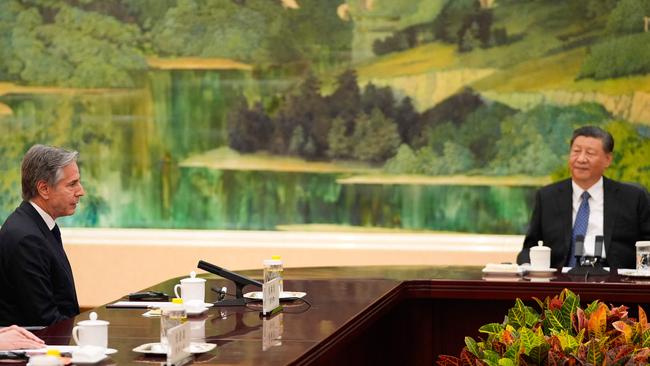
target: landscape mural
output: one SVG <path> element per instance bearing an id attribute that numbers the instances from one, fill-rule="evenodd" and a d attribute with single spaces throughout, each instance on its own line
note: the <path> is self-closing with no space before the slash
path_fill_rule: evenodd
<path id="1" fill-rule="evenodd" d="M 616 140 L 614 165 L 606 173 L 611 178 L 650 186 L 650 0 L 19 0 L 0 1 L 0 220 L 4 220 L 20 202 L 20 159 L 34 142 L 78 149 L 86 194 L 76 215 L 63 219 L 65 226 L 87 227 L 270 230 L 449 232 L 524 234 L 536 188 L 567 176 L 566 160 L 571 132 L 577 125 L 594 124 L 609 130 Z"/>

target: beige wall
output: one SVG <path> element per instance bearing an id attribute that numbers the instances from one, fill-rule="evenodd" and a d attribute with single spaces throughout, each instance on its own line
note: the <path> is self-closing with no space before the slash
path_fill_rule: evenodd
<path id="1" fill-rule="evenodd" d="M 489 262 L 514 261 L 523 240 L 521 236 L 474 235 L 458 234 L 410 234 L 278 232 L 111 229 L 83 229 L 65 228 L 62 233 L 65 248 L 73 268 L 80 305 L 84 307 L 102 305 L 130 292 L 134 292 L 172 277 L 185 275 L 194 270 L 199 259 L 233 270 L 261 268 L 262 260 L 276 254 L 282 256 L 285 267 L 371 265 L 482 265 Z"/>

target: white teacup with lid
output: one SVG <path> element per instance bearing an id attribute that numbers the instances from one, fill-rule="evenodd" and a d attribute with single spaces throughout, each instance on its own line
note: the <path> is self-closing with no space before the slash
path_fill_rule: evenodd
<path id="1" fill-rule="evenodd" d="M 184 303 L 187 303 L 191 301 L 198 302 L 202 304 L 205 302 L 205 286 L 206 280 L 202 278 L 197 278 L 195 271 L 190 272 L 190 277 L 181 279 L 179 284 L 174 285 L 174 292 L 177 298 L 182 298 Z"/>
<path id="2" fill-rule="evenodd" d="M 89 320 L 85 320 L 78 322 L 76 326 L 73 328 L 72 333 L 73 338 L 78 346 L 93 346 L 107 348 L 108 334 L 108 328 L 109 322 L 104 320 L 98 320 L 97 312 L 91 312 L 89 316 Z"/>
<path id="3" fill-rule="evenodd" d="M 543 245 L 543 241 L 539 240 L 537 246 L 530 247 L 529 254 L 531 269 L 542 270 L 549 269 L 551 265 L 551 248 Z"/>

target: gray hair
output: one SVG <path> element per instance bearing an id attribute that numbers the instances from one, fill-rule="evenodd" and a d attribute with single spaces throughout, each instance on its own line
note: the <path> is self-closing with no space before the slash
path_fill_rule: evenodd
<path id="1" fill-rule="evenodd" d="M 38 181 L 45 181 L 48 185 L 53 186 L 57 184 L 62 177 L 63 173 L 63 168 L 72 163 L 77 161 L 79 154 L 77 151 L 71 151 L 56 147 L 48 146 L 38 144 L 31 147 L 24 156 L 21 167 L 22 185 L 22 196 L 25 201 L 29 200 L 37 196 L 38 192 L 37 185 Z"/>

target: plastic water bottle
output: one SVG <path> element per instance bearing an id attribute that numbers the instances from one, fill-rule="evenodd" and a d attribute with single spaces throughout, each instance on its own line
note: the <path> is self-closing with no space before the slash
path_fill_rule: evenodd
<path id="1" fill-rule="evenodd" d="M 276 278 L 280 278 L 280 294 L 283 290 L 283 282 L 282 278 L 283 274 L 283 265 L 280 256 L 274 255 L 271 259 L 267 259 L 263 261 L 264 269 L 264 281 L 265 283 L 271 280 Z"/>
<path id="2" fill-rule="evenodd" d="M 181 298 L 173 298 L 171 302 L 161 307 L 161 321 L 160 325 L 161 347 L 166 351 L 169 344 L 167 334 L 168 330 L 187 321 L 187 314 Z"/>

